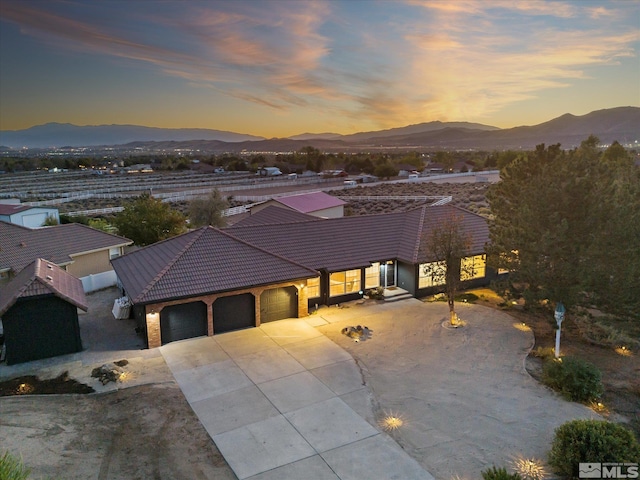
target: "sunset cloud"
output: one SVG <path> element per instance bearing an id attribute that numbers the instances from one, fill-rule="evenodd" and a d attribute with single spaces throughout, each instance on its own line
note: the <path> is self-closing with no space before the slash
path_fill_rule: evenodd
<path id="1" fill-rule="evenodd" d="M 463 0 L 408 0 L 404 2 L 270 1 L 157 2 L 152 10 L 147 2 L 122 3 L 61 1 L 47 2 L 2 0 L 1 21 L 18 28 L 22 37 L 38 42 L 48 55 L 81 53 L 109 63 L 114 72 L 133 67 L 154 86 L 164 77 L 184 82 L 184 88 L 167 95 L 203 96 L 201 103 L 244 109 L 267 119 L 270 113 L 297 124 L 305 115 L 314 122 L 322 121 L 341 129 L 361 124 L 363 128 L 389 127 L 432 120 L 470 120 L 485 118 L 520 103 L 567 89 L 623 67 L 637 57 L 640 36 L 632 18 L 640 14 L 640 5 L 635 2 L 618 2 Z M 130 84 L 131 89 L 149 90 L 142 85 Z M 6 100 L 8 92 L 6 85 L 0 92 Z"/>

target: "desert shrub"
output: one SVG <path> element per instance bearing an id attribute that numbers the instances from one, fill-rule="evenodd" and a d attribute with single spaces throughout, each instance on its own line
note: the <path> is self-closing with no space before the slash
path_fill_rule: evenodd
<path id="1" fill-rule="evenodd" d="M 560 474 L 567 478 L 579 478 L 579 463 L 612 462 L 640 462 L 640 445 L 631 431 L 618 424 L 597 420 L 574 420 L 565 423 L 556 429 L 554 438 L 549 456 L 549 464 Z"/>
<path id="2" fill-rule="evenodd" d="M 379 300 L 383 300 L 384 298 L 384 288 L 382 287 L 376 287 L 366 291 L 365 294 L 366 295 L 371 299 Z"/>
<path id="3" fill-rule="evenodd" d="M 522 480 L 522 477 L 517 473 L 508 473 L 505 467 L 497 468 L 494 466 L 481 472 L 482 478 L 485 480 Z"/>
<path id="4" fill-rule="evenodd" d="M 28 478 L 31 470 L 23 464 L 22 460 L 15 457 L 8 452 L 6 452 L 0 456 L 0 479 L 5 480 L 24 480 Z"/>
<path id="5" fill-rule="evenodd" d="M 602 394 L 604 390 L 601 379 L 601 372 L 593 364 L 574 357 L 563 357 L 559 359 L 548 360 L 544 363 L 542 379 L 545 384 L 559 392 L 566 398 L 573 401 L 586 402 L 598 399 Z"/>

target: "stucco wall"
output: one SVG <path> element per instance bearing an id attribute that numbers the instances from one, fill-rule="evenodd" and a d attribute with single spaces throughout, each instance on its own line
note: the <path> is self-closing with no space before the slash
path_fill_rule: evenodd
<path id="1" fill-rule="evenodd" d="M 74 262 L 68 265 L 66 269 L 69 273 L 79 278 L 94 274 L 100 273 L 113 270 L 109 260 L 109 249 L 81 255 L 73 256 Z"/>

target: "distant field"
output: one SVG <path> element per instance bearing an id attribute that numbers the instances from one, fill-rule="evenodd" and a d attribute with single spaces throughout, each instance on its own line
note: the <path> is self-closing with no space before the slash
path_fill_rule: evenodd
<path id="1" fill-rule="evenodd" d="M 259 201 L 288 192 L 325 190 L 346 200 L 354 196 L 452 196 L 452 204 L 486 216 L 490 214 L 485 195 L 489 183 L 473 182 L 473 177 L 452 177 L 451 183 L 419 182 L 382 182 L 344 189 L 342 179 L 302 178 L 291 180 L 275 177 L 261 178 L 248 174 L 205 174 L 190 172 L 166 172 L 162 173 L 99 175 L 87 171 L 83 172 L 60 172 L 56 173 L 38 172 L 0 175 L 0 198 L 17 197 L 23 202 L 54 206 L 62 213 L 118 207 L 122 207 L 130 199 L 144 193 L 149 193 L 172 203 L 176 209 L 186 212 L 190 199 L 205 195 L 215 187 L 231 198 L 230 207 Z M 350 200 L 346 210 L 346 215 L 358 215 L 402 211 L 421 205 L 426 201 L 389 199 L 373 200 Z"/>

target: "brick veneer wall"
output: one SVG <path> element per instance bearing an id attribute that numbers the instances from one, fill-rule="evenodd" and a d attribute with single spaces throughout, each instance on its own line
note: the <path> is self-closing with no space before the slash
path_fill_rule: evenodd
<path id="1" fill-rule="evenodd" d="M 298 317 L 303 317 L 308 316 L 308 300 L 306 284 L 306 280 L 300 280 L 280 283 L 229 292 L 193 297 L 185 299 L 150 304 L 145 306 L 145 315 L 147 327 L 147 334 L 148 348 L 153 348 L 161 346 L 162 342 L 160 326 L 160 313 L 163 308 L 168 306 L 197 301 L 202 301 L 207 305 L 208 335 L 212 336 L 214 332 L 213 303 L 219 298 L 246 293 L 250 293 L 254 296 L 256 327 L 261 325 L 260 312 L 260 295 L 266 290 L 274 288 L 293 286 L 296 287 L 298 295 Z"/>

